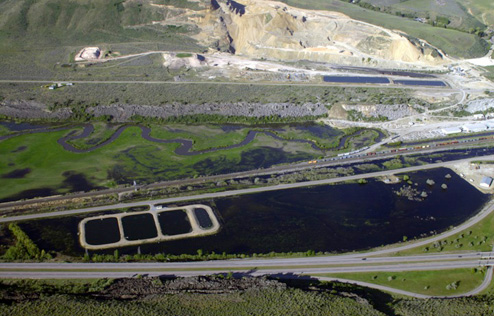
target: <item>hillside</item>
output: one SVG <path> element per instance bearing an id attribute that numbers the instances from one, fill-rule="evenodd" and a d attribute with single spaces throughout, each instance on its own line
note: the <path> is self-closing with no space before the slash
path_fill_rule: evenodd
<path id="1" fill-rule="evenodd" d="M 410 36 L 424 40 L 451 56 L 461 58 L 471 58 L 484 56 L 488 51 L 490 46 L 487 42 L 476 35 L 450 28 L 436 27 L 426 23 L 422 23 L 409 18 L 365 8 L 355 3 L 360 2 L 366 2 L 373 5 L 386 7 L 394 5 L 401 5 L 400 10 L 406 12 L 405 8 L 406 4 L 415 11 L 420 11 L 422 7 L 424 12 L 431 9 L 423 4 L 436 2 L 432 0 L 409 1 L 389 0 L 365 0 L 357 1 L 353 4 L 346 0 L 279 0 L 289 5 L 306 9 L 336 11 L 341 12 L 354 19 L 370 23 L 393 30 L 398 30 L 404 32 Z M 493 21 L 488 17 L 492 16 L 492 2 L 483 0 L 458 1 L 456 6 L 448 4 L 454 1 L 439 1 L 437 2 L 448 3 L 447 9 L 452 15 L 461 13 L 461 23 L 465 23 L 469 27 L 482 27 L 483 20 Z M 461 9 L 465 3 L 472 4 L 471 8 L 467 6 L 467 12 Z M 442 16 L 445 10 L 442 6 L 437 9 Z M 478 20 L 479 16 L 483 16 L 482 23 Z M 475 17 L 467 14 L 471 10 Z"/>
<path id="2" fill-rule="evenodd" d="M 70 61 L 74 53 L 83 46 L 96 45 L 106 45 L 124 54 L 153 50 L 201 52 L 209 48 L 232 52 L 254 58 L 269 58 L 287 60 L 307 60 L 341 63 L 354 63 L 358 60 L 369 59 L 437 64 L 442 62 L 440 50 L 452 56 L 464 57 L 479 56 L 485 53 L 485 47 L 477 36 L 448 29 L 435 28 L 431 26 L 368 10 L 337 0 L 326 1 L 318 0 L 303 1 L 289 0 L 282 1 L 302 9 L 288 6 L 282 3 L 263 0 L 243 0 L 238 2 L 223 0 L 68 0 L 0 0 L 0 69 L 3 73 L 38 74 L 45 78 L 53 76 L 53 64 Z M 424 38 L 432 47 L 417 39 Z M 311 11 L 315 9 L 329 11 Z"/>

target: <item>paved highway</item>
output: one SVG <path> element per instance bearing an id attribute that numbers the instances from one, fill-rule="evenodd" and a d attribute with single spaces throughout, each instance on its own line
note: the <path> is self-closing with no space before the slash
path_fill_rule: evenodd
<path id="1" fill-rule="evenodd" d="M 232 272 L 242 275 L 251 276 L 270 275 L 281 278 L 296 278 L 305 277 L 316 278 L 322 281 L 335 281 L 351 283 L 399 294 L 422 298 L 429 298 L 433 296 L 419 294 L 365 282 L 318 276 L 318 274 L 372 272 L 389 272 L 441 270 L 478 267 L 480 263 L 489 266 L 483 282 L 479 287 L 463 294 L 456 294 L 448 297 L 458 297 L 478 294 L 491 284 L 493 272 L 492 267 L 494 263 L 479 258 L 489 253 L 472 253 L 461 255 L 463 259 L 457 260 L 459 256 L 454 254 L 421 256 L 378 258 L 368 259 L 364 261 L 357 259 L 342 260 L 338 266 L 320 266 L 306 265 L 311 259 L 314 263 L 321 264 L 320 260 L 338 262 L 336 257 L 250 260 L 241 260 L 183 263 L 0 263 L 0 278 L 35 279 L 72 279 L 133 277 L 137 275 L 158 276 L 168 275 L 185 277 L 202 275 L 214 273 L 225 273 Z M 403 263 L 391 263 L 401 259 Z M 303 266 L 291 264 L 303 262 Z M 282 266 L 270 266 L 278 263 Z M 424 260 L 428 262 L 411 262 Z M 448 257 L 453 261 L 447 261 Z M 436 259 L 440 261 L 430 261 Z M 354 260 L 359 260 L 358 264 Z"/>
<path id="2" fill-rule="evenodd" d="M 222 260 L 191 262 L 168 262 L 164 263 L 156 262 L 128 263 L 17 263 L 13 264 L 9 263 L 0 263 L 0 270 L 9 269 L 21 269 L 25 270 L 48 269 L 56 270 L 93 269 L 115 270 L 136 269 L 188 269 L 186 270 L 195 269 L 199 270 L 210 269 L 243 269 L 262 268 L 269 269 L 273 267 L 293 267 L 359 265 L 370 266 L 368 265 L 387 264 L 418 263 L 455 261 L 476 262 L 477 266 L 481 262 L 494 262 L 494 256 L 492 261 L 481 258 L 490 256 L 491 252 L 468 252 L 470 253 L 452 254 L 438 254 L 422 255 L 387 257 L 366 257 L 367 254 L 362 253 L 315 257 L 289 258 L 244 259 Z"/>
<path id="3" fill-rule="evenodd" d="M 213 261 L 205 261 L 202 267 L 191 267 L 183 263 L 176 263 L 172 265 L 168 263 L 49 263 L 1 263 L 0 268 L 0 277 L 8 278 L 18 276 L 21 271 L 24 278 L 43 278 L 54 273 L 59 273 L 65 276 L 70 275 L 75 278 L 93 277 L 93 274 L 106 273 L 108 278 L 117 275 L 130 277 L 136 274 L 162 275 L 167 274 L 181 276 L 201 275 L 213 273 L 225 273 L 230 271 L 255 275 L 274 274 L 299 274 L 344 273 L 390 271 L 421 271 L 479 267 L 480 265 L 493 266 L 494 262 L 486 260 L 475 259 L 420 262 L 407 262 L 402 257 L 403 263 L 388 263 L 374 264 L 362 261 L 357 264 L 335 265 L 322 266 L 309 264 L 301 265 L 284 264 L 279 266 L 266 266 L 262 263 L 258 266 L 253 266 L 249 264 L 232 264 L 221 267 L 209 266 Z M 271 260 L 265 258 L 266 262 Z"/>

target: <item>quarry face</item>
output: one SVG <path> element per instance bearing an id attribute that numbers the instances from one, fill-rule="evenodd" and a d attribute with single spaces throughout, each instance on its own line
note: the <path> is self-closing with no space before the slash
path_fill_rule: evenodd
<path id="1" fill-rule="evenodd" d="M 201 11 L 183 11 L 182 15 L 174 16 L 175 20 L 185 19 L 200 27 L 200 32 L 193 36 L 207 47 L 253 58 L 262 58 L 291 61 L 296 60 L 305 60 L 346 64 L 367 64 L 371 61 L 383 65 L 389 65 L 389 62 L 412 63 L 424 65 L 439 65 L 446 62 L 446 58 L 442 52 L 420 40 L 409 41 L 404 34 L 352 19 L 343 14 L 336 12 L 304 10 L 290 7 L 282 3 L 272 1 L 254 0 L 231 1 L 221 0 L 210 0 L 205 3 L 205 9 Z"/>

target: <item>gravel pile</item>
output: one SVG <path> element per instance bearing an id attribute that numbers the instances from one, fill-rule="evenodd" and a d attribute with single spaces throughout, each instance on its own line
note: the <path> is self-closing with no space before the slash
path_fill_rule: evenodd
<path id="1" fill-rule="evenodd" d="M 479 112 L 480 111 L 484 111 L 487 109 L 494 107 L 494 99 L 490 98 L 488 99 L 484 99 L 469 101 L 465 109 L 465 110 L 471 113 Z"/>
<path id="2" fill-rule="evenodd" d="M 237 103 L 220 103 L 190 104 L 186 105 L 180 104 L 167 104 L 160 106 L 138 105 L 129 105 L 123 104 L 104 106 L 98 106 L 89 109 L 95 116 L 108 115 L 112 115 L 115 121 L 128 121 L 132 116 L 137 115 L 148 117 L 159 117 L 164 118 L 174 116 L 201 114 L 216 114 L 230 116 L 263 117 L 269 116 L 292 117 L 297 117 L 326 114 L 328 110 L 323 104 L 317 103 L 307 103 L 300 105 L 289 103 L 269 103 L 265 104 L 257 103 L 248 103 L 241 102 Z"/>
<path id="3" fill-rule="evenodd" d="M 212 276 L 200 276 L 196 277 L 177 278 L 170 280 L 163 280 L 157 277 L 133 278 L 118 279 L 111 285 L 96 295 L 108 298 L 127 298 L 157 294 L 197 293 L 213 294 L 230 293 L 252 289 L 260 290 L 265 289 L 277 289 L 281 290 L 286 289 L 286 284 L 274 280 L 270 280 L 265 277 L 223 278 Z"/>
<path id="4" fill-rule="evenodd" d="M 417 112 L 414 108 L 409 106 L 406 104 L 386 105 L 382 104 L 377 104 L 375 105 L 345 105 L 345 110 L 355 110 L 369 117 L 386 117 L 390 120 L 393 120 L 417 114 Z"/>
<path id="5" fill-rule="evenodd" d="M 52 112 L 48 110 L 46 106 L 40 103 L 32 101 L 6 101 L 0 103 L 0 115 L 3 115 L 14 118 L 39 119 L 65 119 L 69 118 L 71 114 L 71 110 L 69 108 L 61 109 Z"/>

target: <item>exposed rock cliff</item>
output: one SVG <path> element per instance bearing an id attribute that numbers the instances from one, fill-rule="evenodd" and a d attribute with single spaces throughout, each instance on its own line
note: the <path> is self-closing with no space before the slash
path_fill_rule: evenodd
<path id="1" fill-rule="evenodd" d="M 208 0 L 210 3 L 203 14 L 196 13 L 188 18 L 199 25 L 201 32 L 195 37 L 210 47 L 255 58 L 270 58 L 284 60 L 307 60 L 331 62 L 340 62 L 346 60 L 362 61 L 371 59 L 430 64 L 440 64 L 444 58 L 442 53 L 421 41 L 410 41 L 405 35 L 366 23 L 354 20 L 337 12 L 303 10 L 287 6 L 282 3 L 265 0 Z"/>

